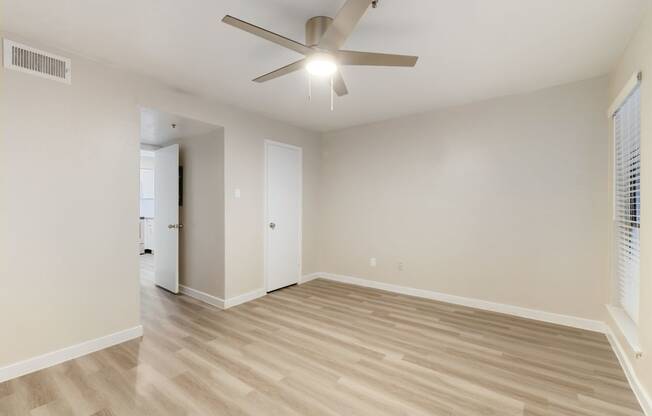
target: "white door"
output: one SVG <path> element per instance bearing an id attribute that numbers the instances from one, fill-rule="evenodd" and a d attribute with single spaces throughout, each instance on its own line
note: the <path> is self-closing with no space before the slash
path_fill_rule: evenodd
<path id="1" fill-rule="evenodd" d="M 266 141 L 266 167 L 266 258 L 265 264 L 266 288 L 268 292 L 290 285 L 298 283 L 301 271 L 301 228 L 302 206 L 302 156 L 300 148 L 288 145 Z"/>
<path id="2" fill-rule="evenodd" d="M 156 151 L 155 164 L 155 205 L 153 239 L 154 239 L 155 271 L 154 281 L 157 285 L 174 293 L 178 293 L 178 273 L 179 233 L 181 226 L 179 222 L 179 145 L 175 144 Z"/>

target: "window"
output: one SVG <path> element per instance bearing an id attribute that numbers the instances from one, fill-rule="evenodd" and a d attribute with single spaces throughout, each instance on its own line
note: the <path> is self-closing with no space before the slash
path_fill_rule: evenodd
<path id="1" fill-rule="evenodd" d="M 614 121 L 614 202 L 615 240 L 615 271 L 617 283 L 619 305 L 635 323 L 638 323 L 640 274 L 639 260 L 640 256 L 640 216 L 641 212 L 640 177 L 641 160 L 640 155 L 640 130 L 641 123 L 640 100 L 640 84 L 636 83 L 634 88 L 613 115 Z"/>

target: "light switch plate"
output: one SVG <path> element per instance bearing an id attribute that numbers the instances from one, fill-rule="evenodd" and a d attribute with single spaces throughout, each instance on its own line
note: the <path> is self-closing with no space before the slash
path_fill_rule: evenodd
<path id="1" fill-rule="evenodd" d="M 238 188 L 236 188 L 234 193 L 235 197 L 236 198 L 240 198 L 241 196 L 241 190 Z"/>

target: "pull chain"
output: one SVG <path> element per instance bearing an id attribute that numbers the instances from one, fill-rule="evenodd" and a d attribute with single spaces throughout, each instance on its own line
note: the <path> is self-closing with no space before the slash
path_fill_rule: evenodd
<path id="1" fill-rule="evenodd" d="M 312 74 L 308 73 L 308 101 L 311 102 L 312 93 L 311 82 L 311 75 Z"/>
<path id="2" fill-rule="evenodd" d="M 330 108 L 332 112 L 334 110 L 334 106 L 333 93 L 334 95 L 333 88 L 333 76 L 331 76 L 330 83 Z"/>

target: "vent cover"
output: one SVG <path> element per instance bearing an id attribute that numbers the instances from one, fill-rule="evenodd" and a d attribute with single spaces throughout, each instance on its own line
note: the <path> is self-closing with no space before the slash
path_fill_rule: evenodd
<path id="1" fill-rule="evenodd" d="M 70 59 L 62 57 L 49 53 L 6 39 L 3 40 L 4 58 L 4 67 L 10 69 L 69 84 L 71 83 L 71 63 Z"/>

